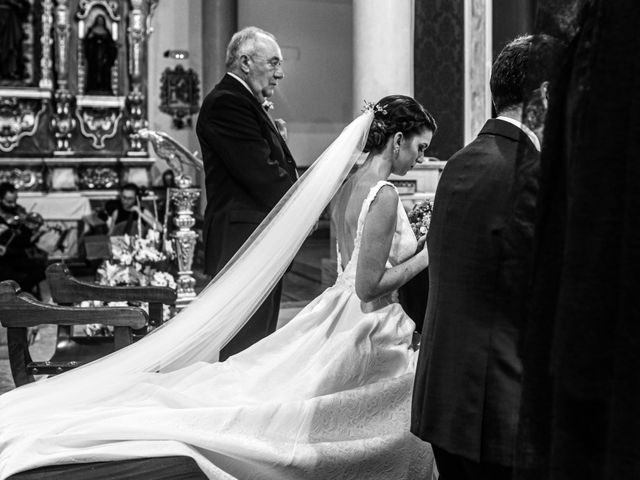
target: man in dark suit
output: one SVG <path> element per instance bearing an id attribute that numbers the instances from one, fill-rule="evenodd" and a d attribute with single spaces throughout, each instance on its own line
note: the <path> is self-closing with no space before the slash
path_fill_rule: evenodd
<path id="1" fill-rule="evenodd" d="M 273 94 L 278 83 L 284 76 L 282 68 L 282 53 L 273 35 L 255 27 L 248 27 L 234 34 L 227 49 L 226 63 L 227 73 L 204 100 L 199 116 L 196 129 L 203 154 L 207 199 L 204 223 L 204 233 L 206 273 L 217 274 L 228 262 L 297 179 L 295 162 L 281 134 L 266 110 L 264 105 Z M 219 359 L 223 360 L 243 350 L 276 330 L 282 286 L 281 280 L 254 315 L 221 352 Z"/>
<path id="2" fill-rule="evenodd" d="M 438 184 L 427 242 L 430 255 L 429 276 L 429 297 L 416 376 L 412 409 L 412 432 L 432 444 L 441 480 L 476 479 L 511 479 L 521 384 L 521 362 L 518 346 L 526 305 L 538 187 L 539 155 L 549 82 L 562 50 L 560 42 L 544 35 L 519 37 L 505 47 L 493 64 L 490 86 L 498 117 L 487 121 L 476 139 L 449 159 Z"/>

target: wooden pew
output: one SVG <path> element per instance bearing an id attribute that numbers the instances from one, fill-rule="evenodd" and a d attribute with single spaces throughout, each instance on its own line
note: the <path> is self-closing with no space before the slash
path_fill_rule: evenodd
<path id="1" fill-rule="evenodd" d="M 46 268 L 45 274 L 50 288 L 53 301 L 59 305 L 73 305 L 83 301 L 92 300 L 107 302 L 117 301 L 136 302 L 147 302 L 149 306 L 149 324 L 154 327 L 163 324 L 163 305 L 175 305 L 177 297 L 176 291 L 168 287 L 149 286 L 141 287 L 114 287 L 104 286 L 93 283 L 80 281 L 73 277 L 65 264 L 55 263 Z"/>
<path id="2" fill-rule="evenodd" d="M 7 342 L 11 371 L 16 387 L 35 381 L 33 375 L 47 375 L 58 374 L 94 360 L 132 343 L 133 339 L 133 331 L 143 328 L 148 322 L 148 316 L 142 309 L 135 307 L 103 307 L 87 308 L 52 305 L 38 301 L 31 295 L 22 291 L 16 282 L 10 280 L 0 282 L 0 324 L 7 328 Z M 33 361 L 29 353 L 27 333 L 27 328 L 47 324 L 52 324 L 67 328 L 70 333 L 72 325 L 84 325 L 96 322 L 114 326 L 114 335 L 109 337 L 58 336 L 55 353 L 48 361 Z"/>

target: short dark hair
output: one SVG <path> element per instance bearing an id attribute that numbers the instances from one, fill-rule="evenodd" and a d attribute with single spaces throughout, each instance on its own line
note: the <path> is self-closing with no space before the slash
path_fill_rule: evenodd
<path id="1" fill-rule="evenodd" d="M 425 128 L 435 133 L 438 127 L 434 118 L 418 101 L 411 97 L 402 95 L 391 95 L 381 99 L 374 107 L 374 116 L 363 152 L 378 151 L 383 149 L 387 142 L 389 137 L 400 131 L 405 137 L 414 134 Z"/>
<path id="2" fill-rule="evenodd" d="M 121 192 L 125 190 L 133 191 L 135 192 L 135 196 L 138 197 L 140 196 L 140 189 L 136 184 L 132 183 L 128 183 L 123 185 L 120 189 Z"/>
<path id="3" fill-rule="evenodd" d="M 13 183 L 7 182 L 3 182 L 1 183 L 0 184 L 0 200 L 4 198 L 7 193 L 13 193 L 17 192 L 17 190 Z"/>
<path id="4" fill-rule="evenodd" d="M 498 113 L 512 107 L 521 105 L 529 99 L 532 93 L 545 81 L 552 82 L 560 65 L 565 45 L 561 40 L 546 34 L 537 34 L 521 36 L 508 43 L 499 54 L 492 66 L 490 84 L 494 105 Z"/>

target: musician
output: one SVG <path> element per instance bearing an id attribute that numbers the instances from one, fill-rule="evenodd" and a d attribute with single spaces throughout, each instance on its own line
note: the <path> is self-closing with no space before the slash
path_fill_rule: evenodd
<path id="1" fill-rule="evenodd" d="M 45 277 L 46 254 L 35 245 L 42 232 L 43 220 L 41 216 L 34 212 L 28 213 L 18 202 L 18 192 L 13 184 L 6 182 L 0 184 L 0 280 L 14 280 L 19 284 L 22 290 L 38 294 L 37 286 Z"/>
<path id="2" fill-rule="evenodd" d="M 154 215 L 147 209 L 142 207 L 140 201 L 140 190 L 138 186 L 132 183 L 123 185 L 118 200 L 108 203 L 106 207 L 108 215 L 108 231 L 109 235 L 133 235 L 144 236 L 148 228 L 156 230 L 160 230 L 161 226 Z"/>

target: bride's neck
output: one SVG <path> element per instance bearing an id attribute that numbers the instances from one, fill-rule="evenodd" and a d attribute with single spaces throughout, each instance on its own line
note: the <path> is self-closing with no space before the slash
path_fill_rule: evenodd
<path id="1" fill-rule="evenodd" d="M 361 175 L 369 177 L 378 180 L 385 180 L 391 175 L 391 163 L 384 152 L 379 153 L 371 153 L 367 158 L 360 168 Z"/>

